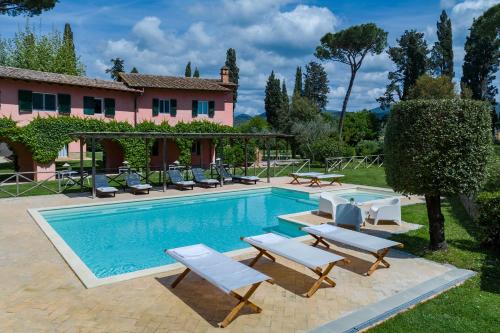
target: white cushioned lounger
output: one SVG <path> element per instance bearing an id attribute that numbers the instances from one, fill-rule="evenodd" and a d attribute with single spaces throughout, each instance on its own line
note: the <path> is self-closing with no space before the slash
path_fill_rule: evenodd
<path id="1" fill-rule="evenodd" d="M 253 266 L 262 256 L 266 256 L 275 262 L 274 257 L 267 252 L 273 253 L 292 261 L 300 264 L 308 268 L 318 275 L 319 277 L 307 293 L 307 296 L 310 297 L 317 291 L 323 281 L 325 281 L 333 287 L 335 286 L 335 282 L 327 276 L 337 262 L 348 262 L 346 259 L 338 255 L 322 250 L 318 249 L 295 240 L 290 239 L 273 233 L 264 234 L 250 237 L 242 237 L 241 239 L 256 248 L 259 252 L 249 265 Z M 321 267 L 328 265 L 324 270 Z"/>
<path id="2" fill-rule="evenodd" d="M 175 288 L 180 281 L 191 271 L 203 278 L 222 291 L 235 297 L 239 302 L 219 325 L 225 328 L 245 305 L 249 306 L 257 312 L 261 312 L 262 309 L 248 300 L 262 282 L 266 281 L 272 283 L 272 279 L 266 275 L 259 272 L 252 268 L 247 266 L 224 255 L 203 244 L 197 244 L 188 246 L 165 250 L 166 255 L 167 254 L 187 267 L 172 284 L 172 288 Z M 235 290 L 241 288 L 251 286 L 249 290 L 242 296 L 235 292 Z"/>
<path id="3" fill-rule="evenodd" d="M 403 247 L 403 244 L 382 238 L 351 230 L 327 224 L 322 224 L 322 225 L 306 227 L 302 228 L 302 230 L 308 233 L 317 240 L 312 246 L 316 246 L 320 243 L 329 248 L 329 244 L 324 241 L 326 240 L 330 242 L 343 244 L 369 252 L 377 258 L 375 262 L 370 267 L 366 275 L 371 275 L 377 268 L 380 263 L 384 264 L 387 268 L 391 266 L 384 258 L 392 247 Z"/>

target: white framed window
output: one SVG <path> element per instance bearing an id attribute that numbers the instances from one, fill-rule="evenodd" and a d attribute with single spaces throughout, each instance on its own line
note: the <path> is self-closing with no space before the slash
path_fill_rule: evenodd
<path id="1" fill-rule="evenodd" d="M 170 114 L 170 100 L 166 99 L 168 100 L 159 100 L 159 113 L 168 114 Z"/>
<path id="2" fill-rule="evenodd" d="M 57 109 L 57 95 L 48 93 L 33 92 L 32 97 L 33 106 L 33 110 L 38 111 L 56 111 Z"/>
<path id="3" fill-rule="evenodd" d="M 104 114 L 104 99 L 102 98 L 94 98 L 94 114 Z"/>
<path id="4" fill-rule="evenodd" d="M 204 115 L 208 116 L 208 101 L 198 101 L 198 110 L 197 114 L 200 115 Z"/>

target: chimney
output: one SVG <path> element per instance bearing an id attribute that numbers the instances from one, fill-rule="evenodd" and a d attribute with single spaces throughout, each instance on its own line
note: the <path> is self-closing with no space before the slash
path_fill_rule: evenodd
<path id="1" fill-rule="evenodd" d="M 223 83 L 229 83 L 229 68 L 225 66 L 223 66 L 220 71 L 221 81 Z"/>

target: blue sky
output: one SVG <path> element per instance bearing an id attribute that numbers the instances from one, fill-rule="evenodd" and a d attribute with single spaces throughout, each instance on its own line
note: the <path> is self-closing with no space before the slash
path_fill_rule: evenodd
<path id="1" fill-rule="evenodd" d="M 31 19 L 30 23 L 43 32 L 55 29 L 62 30 L 64 23 L 69 22 L 73 28 L 77 49 L 85 65 L 88 76 L 106 78 L 105 70 L 111 58 L 120 57 L 124 59 L 128 71 L 135 65 L 141 73 L 173 75 L 183 75 L 187 60 L 199 68 L 202 76 L 216 77 L 224 61 L 227 48 L 232 47 L 237 50 L 240 79 L 239 101 L 236 109 L 238 113 L 256 114 L 263 112 L 263 92 L 268 75 L 273 69 L 280 78 L 285 80 L 290 92 L 293 88 L 295 68 L 315 59 L 312 54 L 321 37 L 327 32 L 335 32 L 355 24 L 374 22 L 389 33 L 389 44 L 394 45 L 396 40 L 405 30 L 415 29 L 424 33 L 430 46 L 435 42 L 436 22 L 442 9 L 446 10 L 451 17 L 454 31 L 454 41 L 456 82 L 460 79 L 464 40 L 472 20 L 500 0 L 428 0 L 412 1 L 366 0 L 304 1 L 282 0 L 211 0 L 203 1 L 181 0 L 168 0 L 77 1 L 61 0 L 55 9 Z M 374 99 L 382 94 L 387 83 L 387 72 L 393 69 L 392 63 L 385 54 L 367 58 L 356 79 L 348 109 L 351 111 L 378 106 Z M 325 66 L 330 79 L 329 109 L 340 109 L 348 80 L 348 68 L 343 64 L 327 62 Z M 1 37 L 10 37 L 26 23 L 26 18 L 0 16 Z"/>

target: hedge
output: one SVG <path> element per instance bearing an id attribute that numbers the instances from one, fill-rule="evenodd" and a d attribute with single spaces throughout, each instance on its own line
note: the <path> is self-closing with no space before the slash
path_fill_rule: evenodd
<path id="1" fill-rule="evenodd" d="M 58 153 L 66 144 L 79 139 L 70 134 L 76 132 L 94 131 L 123 132 L 151 132 L 174 133 L 221 133 L 236 132 L 232 127 L 205 121 L 196 121 L 188 123 L 179 123 L 174 126 L 164 123 L 157 125 L 151 122 L 143 122 L 134 127 L 126 122 L 118 122 L 114 121 L 108 122 L 98 119 L 67 116 L 63 117 L 36 117 L 26 126 L 20 127 L 11 119 L 6 117 L 0 118 L 0 139 L 12 143 L 18 142 L 23 144 L 32 152 L 33 160 L 41 164 L 49 164 L 58 157 Z M 145 163 L 147 157 L 143 139 L 123 138 L 114 140 L 122 146 L 125 157 L 133 167 L 142 167 Z M 176 143 L 180 150 L 180 162 L 187 165 L 191 164 L 191 156 L 192 140 L 186 139 L 176 139 Z M 149 148 L 150 152 L 154 143 L 152 139 Z"/>
<path id="2" fill-rule="evenodd" d="M 484 192 L 479 194 L 476 200 L 479 207 L 479 213 L 478 222 L 482 231 L 483 237 L 483 244 L 490 247 L 500 248 L 500 192 Z"/>

